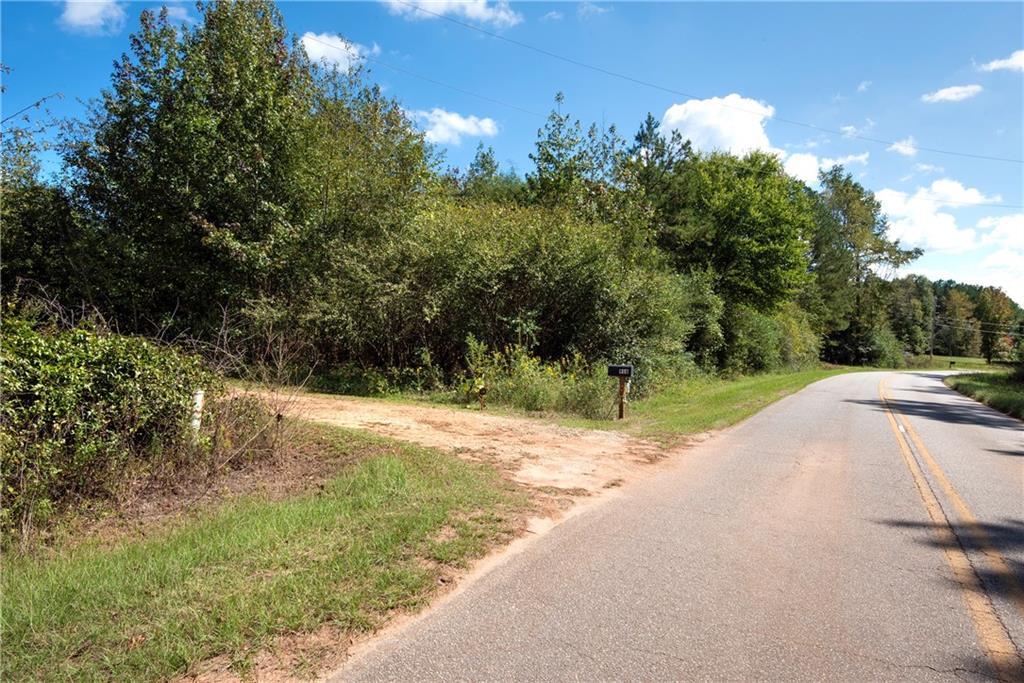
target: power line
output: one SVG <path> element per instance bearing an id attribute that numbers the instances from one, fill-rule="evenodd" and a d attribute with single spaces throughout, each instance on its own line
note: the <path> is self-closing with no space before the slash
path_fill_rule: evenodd
<path id="1" fill-rule="evenodd" d="M 62 98 L 62 93 L 56 92 L 45 96 L 41 98 L 12 114 L 0 120 L 0 125 L 5 123 L 23 113 L 29 110 L 40 106 L 48 100 L 55 97 Z"/>
<path id="2" fill-rule="evenodd" d="M 934 325 L 940 328 L 952 329 L 970 332 L 979 332 L 991 334 L 999 334 L 1004 336 L 1008 336 L 1012 338 L 1021 338 L 1022 334 L 1015 332 L 997 332 L 989 330 L 981 330 L 977 327 L 969 326 L 964 327 L 945 323 L 938 322 Z"/>
<path id="3" fill-rule="evenodd" d="M 423 7 L 407 0 L 394 0 L 417 11 L 422 12 L 513 45 L 583 68 L 660 91 L 692 99 L 706 99 L 697 95 L 640 79 L 632 76 L 583 62 L 488 30 Z M 898 144 L 894 141 L 859 135 L 781 117 L 771 116 L 772 120 L 817 131 L 889 146 Z M 918 146 L 914 145 L 916 150 L 940 154 L 1000 162 L 1024 164 L 1024 159 L 1007 158 Z M 738 106 L 719 103 L 720 106 L 763 117 L 763 112 L 758 112 Z"/>
<path id="4" fill-rule="evenodd" d="M 986 330 L 982 327 L 982 331 L 989 332 L 1015 331 L 1019 328 L 1019 324 L 1005 324 L 986 321 L 973 320 L 973 322 L 969 320 L 947 316 L 937 316 L 942 320 L 949 323 L 959 324 L 963 324 L 994 327 L 995 329 Z"/>
<path id="5" fill-rule="evenodd" d="M 462 88 L 394 65 L 368 55 L 360 55 L 360 58 L 380 65 L 397 72 L 477 98 L 534 116 L 544 118 L 545 115 L 516 105 L 470 91 Z M 316 38 L 307 34 L 303 38 L 337 50 L 349 56 L 351 54 L 341 47 Z"/>

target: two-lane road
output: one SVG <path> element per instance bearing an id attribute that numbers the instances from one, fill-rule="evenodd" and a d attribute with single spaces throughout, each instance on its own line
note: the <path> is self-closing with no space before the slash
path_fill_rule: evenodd
<path id="1" fill-rule="evenodd" d="M 471 585 L 461 594 L 349 662 L 337 675 L 338 680 L 666 680 L 836 680 L 1024 679 L 1024 437 L 1023 426 L 945 388 L 938 374 L 856 373 L 821 381 L 686 453 L 670 468 L 626 488 L 619 496 L 563 524 Z"/>

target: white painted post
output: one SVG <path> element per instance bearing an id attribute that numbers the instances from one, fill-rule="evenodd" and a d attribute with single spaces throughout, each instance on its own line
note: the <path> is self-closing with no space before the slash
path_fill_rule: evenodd
<path id="1" fill-rule="evenodd" d="M 202 413 L 204 405 L 204 390 L 198 388 L 193 395 L 193 409 L 191 419 L 191 427 L 194 432 L 198 432 L 200 428 Z"/>

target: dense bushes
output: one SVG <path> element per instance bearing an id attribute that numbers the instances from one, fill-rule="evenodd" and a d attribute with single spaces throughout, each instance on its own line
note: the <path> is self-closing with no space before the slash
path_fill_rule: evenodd
<path id="1" fill-rule="evenodd" d="M 484 204 L 465 205 L 440 199 L 388 240 L 355 241 L 337 256 L 333 271 L 314 281 L 293 325 L 314 344 L 321 360 L 330 368 L 347 361 L 378 368 L 417 366 L 426 352 L 435 364 L 450 372 L 462 366 L 469 334 L 495 350 L 519 343 L 543 360 L 555 361 L 578 352 L 590 360 L 613 356 L 636 362 L 648 355 L 680 352 L 693 327 L 687 320 L 682 291 L 684 280 L 660 266 L 653 248 L 639 248 L 624 259 L 616 233 L 610 226 L 583 223 L 565 211 Z"/>
<path id="2" fill-rule="evenodd" d="M 739 307 L 730 312 L 726 325 L 728 331 L 727 344 L 722 365 L 728 373 L 761 372 L 808 369 L 818 363 L 819 344 L 818 337 L 811 328 L 807 314 L 794 304 L 788 304 L 771 316 L 746 307 Z"/>
<path id="3" fill-rule="evenodd" d="M 83 326 L 67 329 L 35 325 L 23 319 L 5 317 L 2 322 L 2 368 L 0 374 L 3 402 L 0 417 L 3 500 L 0 525 L 5 532 L 16 527 L 24 531 L 70 500 L 118 496 L 129 483 L 144 474 L 167 474 L 217 453 L 222 454 L 235 450 L 240 439 L 250 440 L 267 419 L 260 405 L 240 397 L 217 398 L 218 379 L 203 368 L 200 360 L 138 338 L 100 332 Z M 193 392 L 202 387 L 211 394 L 208 428 L 197 438 L 193 438 L 188 424 Z"/>
<path id="4" fill-rule="evenodd" d="M 609 417 L 614 397 L 609 379 L 587 363 L 578 354 L 557 363 L 543 363 L 520 346 L 507 347 L 503 352 L 489 351 L 483 343 L 470 338 L 467 362 L 469 373 L 455 392 L 458 400 L 474 401 L 484 389 L 487 400 L 529 411 L 554 411 L 570 412 L 591 418 Z"/>

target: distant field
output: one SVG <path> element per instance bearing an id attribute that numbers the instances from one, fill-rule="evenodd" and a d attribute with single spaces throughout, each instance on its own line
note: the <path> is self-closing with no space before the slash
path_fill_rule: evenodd
<path id="1" fill-rule="evenodd" d="M 994 370 L 1003 366 L 991 365 L 983 358 L 935 355 L 933 359 L 926 355 L 913 357 L 908 365 L 908 369 L 981 370 Z M 951 367 L 951 362 L 955 364 Z"/>
<path id="2" fill-rule="evenodd" d="M 1020 419 L 1024 419 L 1024 382 L 1015 378 L 1008 371 L 998 373 L 981 373 L 950 376 L 946 380 L 946 385 L 995 409 Z"/>

